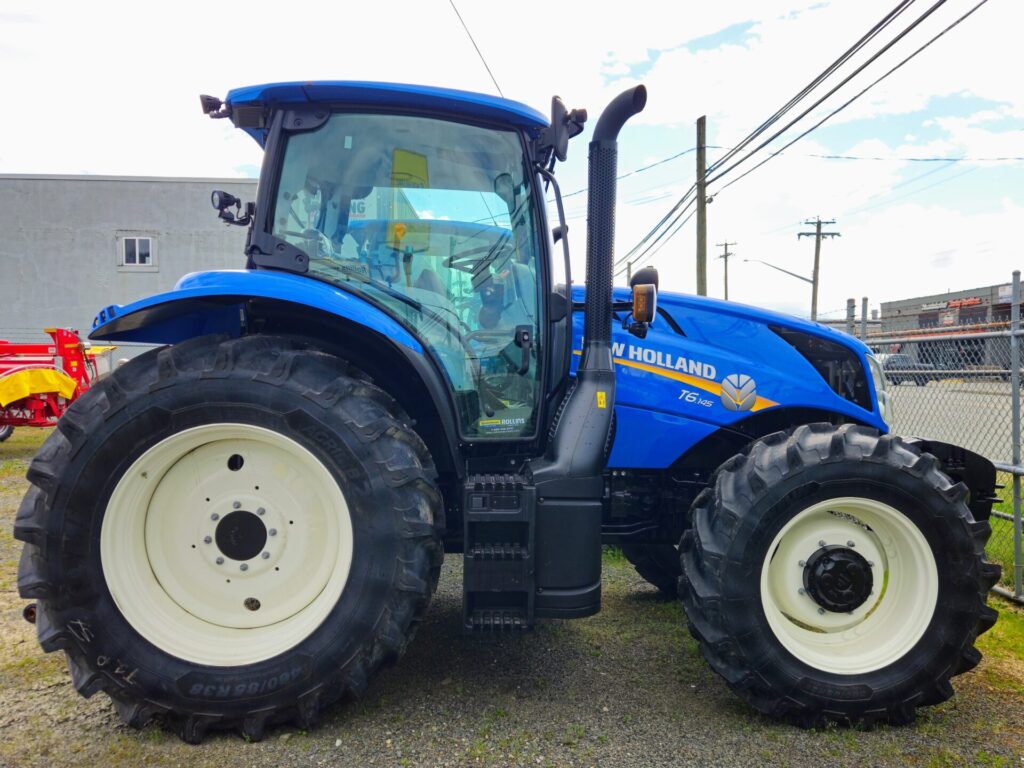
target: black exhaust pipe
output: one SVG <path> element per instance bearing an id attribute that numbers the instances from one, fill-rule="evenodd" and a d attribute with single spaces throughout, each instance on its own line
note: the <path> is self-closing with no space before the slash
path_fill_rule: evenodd
<path id="1" fill-rule="evenodd" d="M 612 291 L 617 160 L 617 134 L 628 118 L 642 110 L 646 102 L 646 89 L 641 85 L 614 98 L 599 119 L 589 149 L 589 174 L 585 323 L 582 357 L 574 387 L 565 397 L 545 457 L 529 463 L 528 473 L 536 489 L 535 540 L 536 558 L 534 610 L 537 617 L 568 618 L 590 615 L 599 611 L 601 594 L 601 533 L 604 485 L 603 474 L 609 448 L 615 398 L 615 377 L 611 349 Z"/>
<path id="2" fill-rule="evenodd" d="M 532 473 L 540 495 L 542 482 L 558 484 L 557 495 L 583 497 L 600 496 L 603 486 L 602 478 L 615 398 L 615 379 L 611 351 L 612 292 L 614 249 L 618 133 L 628 119 L 643 110 L 647 96 L 645 87 L 641 85 L 621 93 L 606 108 L 599 119 L 589 146 L 586 293 L 583 350 L 575 386 L 566 397 L 545 458 L 532 466 Z"/>

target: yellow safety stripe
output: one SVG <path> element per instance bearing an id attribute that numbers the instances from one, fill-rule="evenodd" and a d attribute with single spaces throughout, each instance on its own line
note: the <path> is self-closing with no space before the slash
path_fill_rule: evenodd
<path id="1" fill-rule="evenodd" d="M 622 358 L 613 358 L 615 364 L 637 369 L 660 376 L 684 383 L 710 393 L 721 396 L 722 388 L 720 383 L 712 381 L 681 372 Z M 755 402 L 750 411 L 757 411 L 778 405 L 775 401 L 757 395 Z M 580 356 L 582 352 L 574 349 L 573 354 Z"/>

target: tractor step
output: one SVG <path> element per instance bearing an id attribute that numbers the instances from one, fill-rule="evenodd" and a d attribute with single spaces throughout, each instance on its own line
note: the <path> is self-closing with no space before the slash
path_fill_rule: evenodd
<path id="1" fill-rule="evenodd" d="M 463 580 L 463 626 L 466 631 L 521 631 L 531 628 L 534 618 L 535 574 L 535 490 L 519 475 L 476 475 L 468 478 L 463 488 L 464 531 Z"/>

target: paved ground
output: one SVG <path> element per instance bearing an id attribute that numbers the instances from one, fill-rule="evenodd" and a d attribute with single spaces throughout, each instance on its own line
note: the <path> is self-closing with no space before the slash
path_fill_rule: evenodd
<path id="1" fill-rule="evenodd" d="M 524 638 L 466 638 L 459 632 L 460 576 L 457 557 L 448 558 L 439 593 L 406 658 L 379 676 L 365 700 L 332 708 L 316 731 L 276 730 L 263 742 L 249 745 L 233 734 L 217 734 L 198 747 L 189 747 L 153 725 L 138 733 L 122 727 L 103 695 L 86 702 L 74 694 L 61 657 L 41 654 L 32 629 L 20 617 L 22 603 L 14 591 L 18 547 L 10 532 L 16 505 L 25 488 L 23 468 L 37 438 L 23 433 L 0 449 L 0 766 L 256 766 L 537 765 L 864 766 L 1024 766 L 1024 658 L 1000 648 L 1024 645 L 1024 615 L 1007 615 L 986 638 L 986 659 L 976 671 L 958 679 L 956 699 L 922 714 L 914 726 L 862 732 L 840 729 L 809 733 L 763 719 L 738 701 L 708 669 L 685 630 L 679 606 L 659 600 L 623 561 L 606 556 L 604 610 L 598 616 L 574 622 L 546 622 Z"/>
<path id="2" fill-rule="evenodd" d="M 899 434 L 925 436 L 961 445 L 997 461 L 1009 462 L 1011 458 L 1011 404 L 1009 383 L 977 380 L 945 380 L 930 382 L 924 387 L 912 384 L 890 385 L 895 412 L 893 431 Z"/>

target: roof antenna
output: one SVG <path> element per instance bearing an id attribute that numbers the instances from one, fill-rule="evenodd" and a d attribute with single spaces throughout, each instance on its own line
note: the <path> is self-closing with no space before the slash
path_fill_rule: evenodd
<path id="1" fill-rule="evenodd" d="M 500 96 L 504 98 L 503 93 L 485 59 L 480 49 L 477 45 L 471 33 L 458 10 L 455 4 L 454 0 L 449 0 L 451 5 L 463 27 L 467 35 L 474 46 L 487 72 L 495 86 Z"/>

